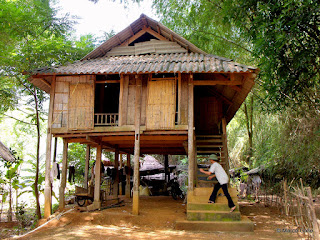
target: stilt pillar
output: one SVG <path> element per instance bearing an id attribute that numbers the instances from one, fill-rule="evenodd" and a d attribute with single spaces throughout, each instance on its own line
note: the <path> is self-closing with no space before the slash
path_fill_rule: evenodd
<path id="1" fill-rule="evenodd" d="M 126 186 L 125 193 L 126 197 L 130 198 L 131 196 L 131 169 L 130 154 L 127 154 L 127 168 L 128 170 L 126 174 Z"/>
<path id="2" fill-rule="evenodd" d="M 59 192 L 59 208 L 61 212 L 65 207 L 65 191 L 67 175 L 67 169 L 68 147 L 68 143 L 65 138 L 64 140 L 63 138 L 63 150 L 62 167 L 62 172 L 60 185 Z"/>
<path id="3" fill-rule="evenodd" d="M 89 168 L 90 152 L 90 147 L 88 144 L 86 147 L 86 154 L 85 169 L 85 174 L 84 178 L 83 187 L 86 189 L 88 189 L 88 176 Z"/>
<path id="4" fill-rule="evenodd" d="M 101 162 L 102 150 L 102 146 L 99 144 L 97 147 L 96 159 L 95 170 L 95 179 L 94 196 L 94 200 L 93 204 L 95 209 L 99 209 L 101 206 L 100 196 L 100 192 L 101 186 L 100 187 L 101 179 Z"/>
<path id="5" fill-rule="evenodd" d="M 141 92 L 142 86 L 141 79 L 138 74 L 137 76 L 136 74 L 136 85 L 135 106 L 135 135 L 134 156 L 134 172 L 133 193 L 133 199 L 132 210 L 132 214 L 137 215 L 139 214 L 139 178 L 140 178 L 139 174 L 139 170 L 140 144 L 140 133 L 141 111 Z"/>
<path id="6" fill-rule="evenodd" d="M 51 131 L 53 115 L 54 98 L 55 92 L 55 75 L 52 80 L 50 94 L 50 100 L 48 118 L 47 142 L 46 147 L 46 158 L 45 177 L 45 181 L 44 196 L 45 200 L 44 205 L 44 218 L 48 218 L 51 214 L 52 210 L 52 204 L 51 183 L 50 177 L 51 165 L 51 159 L 52 139 L 52 135 Z"/>
<path id="7" fill-rule="evenodd" d="M 118 196 L 119 194 L 119 151 L 118 147 L 116 147 L 115 152 L 115 163 L 114 167 L 116 172 L 116 175 L 115 180 L 113 186 L 113 195 Z"/>
<path id="8" fill-rule="evenodd" d="M 170 180 L 169 163 L 168 165 L 168 155 L 164 155 L 165 170 L 165 181 L 167 184 Z"/>

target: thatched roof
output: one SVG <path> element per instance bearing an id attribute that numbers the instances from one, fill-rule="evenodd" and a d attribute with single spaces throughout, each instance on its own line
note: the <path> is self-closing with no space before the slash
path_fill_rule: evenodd
<path id="1" fill-rule="evenodd" d="M 15 160 L 14 156 L 13 156 L 8 148 L 0 141 L 0 154 L 1 158 L 2 158 L 7 161 L 13 161 Z"/>

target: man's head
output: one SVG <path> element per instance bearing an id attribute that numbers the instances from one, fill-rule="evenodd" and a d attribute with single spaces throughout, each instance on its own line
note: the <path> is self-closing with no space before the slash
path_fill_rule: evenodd
<path id="1" fill-rule="evenodd" d="M 218 155 L 212 154 L 207 158 L 209 159 L 211 163 L 215 162 L 219 162 L 219 160 L 217 156 Z"/>

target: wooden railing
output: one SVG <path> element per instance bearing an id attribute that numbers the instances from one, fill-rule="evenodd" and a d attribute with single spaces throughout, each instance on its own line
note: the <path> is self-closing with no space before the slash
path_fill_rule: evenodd
<path id="1" fill-rule="evenodd" d="M 117 113 L 96 113 L 98 114 L 94 114 L 94 125 L 97 126 L 118 126 L 119 114 Z"/>

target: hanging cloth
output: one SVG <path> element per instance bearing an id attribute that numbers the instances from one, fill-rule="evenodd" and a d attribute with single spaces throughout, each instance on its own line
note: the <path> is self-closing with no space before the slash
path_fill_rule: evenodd
<path id="1" fill-rule="evenodd" d="M 72 181 L 72 179 L 74 184 L 75 180 L 75 167 L 73 166 L 69 166 L 69 171 L 68 180 L 71 185 Z"/>

